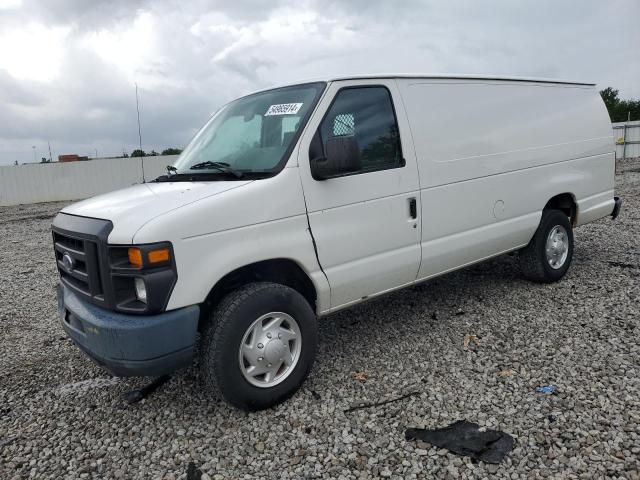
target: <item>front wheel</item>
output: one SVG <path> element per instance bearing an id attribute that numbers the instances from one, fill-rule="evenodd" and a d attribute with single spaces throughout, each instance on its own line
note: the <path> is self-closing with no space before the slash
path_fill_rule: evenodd
<path id="1" fill-rule="evenodd" d="M 253 411 L 271 407 L 289 398 L 300 386 L 311 370 L 315 356 L 317 341 L 316 317 L 308 302 L 296 291 L 280 284 L 261 282 L 247 285 L 231 293 L 223 299 L 214 312 L 203 334 L 200 350 L 200 364 L 205 384 L 212 393 L 219 394 L 229 403 L 244 410 Z"/>
<path id="2" fill-rule="evenodd" d="M 569 218 L 562 212 L 558 210 L 544 210 L 540 224 L 529 244 L 519 252 L 519 263 L 524 276 L 530 280 L 541 283 L 550 283 L 560 280 L 566 273 L 571 263 L 574 246 L 573 234 Z"/>

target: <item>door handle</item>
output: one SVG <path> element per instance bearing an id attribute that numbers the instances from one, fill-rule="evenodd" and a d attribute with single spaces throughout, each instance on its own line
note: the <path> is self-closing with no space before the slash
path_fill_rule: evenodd
<path id="1" fill-rule="evenodd" d="M 417 205 L 416 198 L 412 197 L 408 199 L 409 205 L 409 212 L 410 216 L 413 220 L 417 218 Z"/>

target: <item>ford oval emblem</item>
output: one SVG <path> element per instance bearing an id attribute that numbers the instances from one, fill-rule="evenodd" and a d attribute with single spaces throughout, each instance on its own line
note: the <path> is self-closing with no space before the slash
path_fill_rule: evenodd
<path id="1" fill-rule="evenodd" d="M 71 256 L 68 252 L 65 252 L 62 257 L 62 262 L 64 266 L 67 271 L 72 271 L 75 265 L 74 259 Z"/>

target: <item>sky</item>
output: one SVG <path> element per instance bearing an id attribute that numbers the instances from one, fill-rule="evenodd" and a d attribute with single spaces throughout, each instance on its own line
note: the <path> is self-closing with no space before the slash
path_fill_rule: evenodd
<path id="1" fill-rule="evenodd" d="M 143 149 L 160 151 L 168 147 L 183 147 L 214 111 L 237 96 L 275 85 L 330 75 L 385 72 L 494 74 L 543 77 L 597 82 L 599 88 L 614 86 L 623 98 L 640 98 L 640 0 L 546 0 L 423 0 L 230 0 L 0 0 L 0 164 L 31 162 L 49 156 L 49 144 L 54 158 L 61 154 L 112 156 L 132 151 L 138 144 L 135 83 L 139 88 Z"/>

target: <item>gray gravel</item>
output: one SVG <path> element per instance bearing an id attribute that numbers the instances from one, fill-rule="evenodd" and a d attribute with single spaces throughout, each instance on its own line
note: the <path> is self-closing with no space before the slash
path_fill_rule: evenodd
<path id="1" fill-rule="evenodd" d="M 640 478 L 640 243 L 640 161 L 627 162 L 617 180 L 626 207 L 618 221 L 603 220 L 577 229 L 574 262 L 567 277 L 556 285 L 534 285 L 521 280 L 514 257 L 506 256 L 334 315 L 321 322 L 319 359 L 309 380 L 294 398 L 273 410 L 247 415 L 203 394 L 194 367 L 175 375 L 168 383 L 139 404 L 125 405 L 121 396 L 149 379 L 115 379 L 95 366 L 67 340 L 57 322 L 54 286 L 57 280 L 52 257 L 50 219 L 63 204 L 44 204 L 0 209 L 0 479 L 25 478 L 186 478 L 190 462 L 206 478 L 479 478 L 495 476 L 506 478 Z M 518 439 L 515 449 L 501 466 L 476 463 L 430 446 L 404 441 L 405 427 L 442 427 L 460 418 L 507 431 Z M 376 402 L 412 392 L 419 394 L 379 407 L 343 412 L 360 401 Z M 557 394 L 546 396 L 534 392 L 537 385 L 556 384 Z M 464 335 L 477 335 L 478 342 L 463 348 Z"/>

